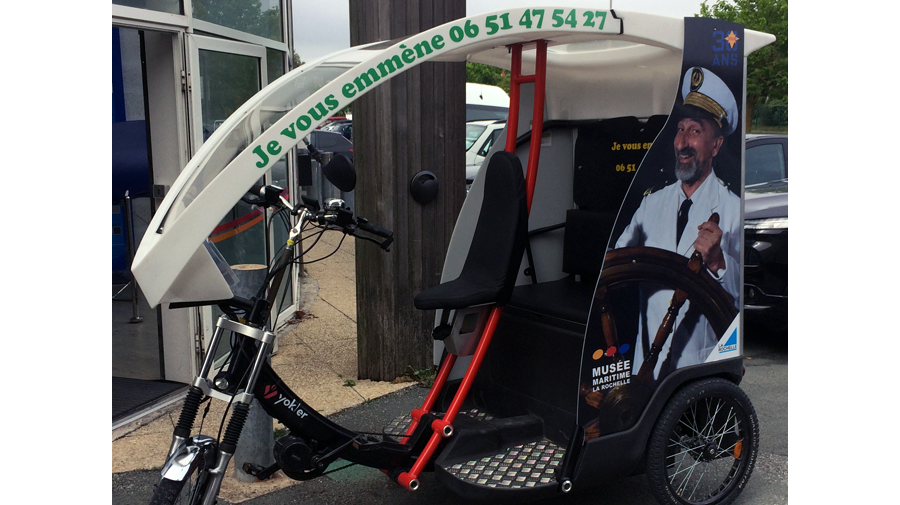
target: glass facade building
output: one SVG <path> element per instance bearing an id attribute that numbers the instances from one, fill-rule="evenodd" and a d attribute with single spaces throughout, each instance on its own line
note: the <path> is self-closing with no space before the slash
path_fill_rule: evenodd
<path id="1" fill-rule="evenodd" d="M 113 287 L 113 343 L 114 427 L 117 411 L 116 382 L 187 383 L 192 378 L 217 314 L 208 307 L 187 309 L 149 308 L 131 279 L 127 265 L 155 209 L 190 158 L 231 113 L 255 93 L 291 69 L 294 55 L 291 25 L 291 0 L 112 0 Z M 277 252 L 284 230 L 271 226 L 268 211 L 239 203 L 212 232 L 209 238 L 237 270 L 251 273 L 265 267 Z M 293 153 L 288 153 L 264 178 L 263 183 L 290 188 L 293 182 Z M 291 314 L 297 293 L 293 282 L 282 291 L 276 312 Z M 120 417 L 140 414 L 126 407 L 118 408 Z"/>

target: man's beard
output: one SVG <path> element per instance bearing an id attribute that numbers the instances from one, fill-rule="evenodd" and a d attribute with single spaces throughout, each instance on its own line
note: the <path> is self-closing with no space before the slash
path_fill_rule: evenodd
<path id="1" fill-rule="evenodd" d="M 676 151 L 676 176 L 678 180 L 685 184 L 689 185 L 698 181 L 702 178 L 704 171 L 702 166 L 698 163 L 696 150 L 690 147 L 686 147 L 680 151 Z M 681 154 L 689 155 L 693 159 L 688 163 L 682 163 L 679 160 Z"/>

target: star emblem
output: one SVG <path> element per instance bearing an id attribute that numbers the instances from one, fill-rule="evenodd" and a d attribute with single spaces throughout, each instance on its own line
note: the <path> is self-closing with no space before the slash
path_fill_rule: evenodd
<path id="1" fill-rule="evenodd" d="M 729 42 L 730 48 L 730 49 L 734 49 L 734 46 L 737 41 L 740 40 L 735 34 L 732 30 L 727 37 L 724 39 Z"/>

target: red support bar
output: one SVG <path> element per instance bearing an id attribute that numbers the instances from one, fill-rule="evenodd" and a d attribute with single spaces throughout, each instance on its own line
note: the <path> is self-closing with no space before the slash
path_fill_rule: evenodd
<path id="1" fill-rule="evenodd" d="M 492 310 L 482 336 L 467 370 L 455 395 L 448 410 L 442 420 L 448 424 L 452 424 L 470 389 L 479 368 L 484 358 L 503 309 L 495 306 Z M 435 431 L 409 471 L 401 473 L 398 480 L 405 487 L 410 488 L 409 483 L 416 482 L 418 477 L 434 454 L 443 437 L 442 433 Z"/>
<path id="2" fill-rule="evenodd" d="M 474 381 L 475 377 L 486 354 L 489 345 L 500 318 L 503 307 L 494 306 L 491 310 L 487 323 L 472 359 L 457 391 L 443 419 L 449 423 L 453 422 Z"/>
<path id="3" fill-rule="evenodd" d="M 545 95 L 547 46 L 546 40 L 538 40 L 537 45 L 534 81 L 535 83 L 532 126 L 530 144 L 529 156 L 526 173 L 526 184 L 527 206 L 530 215 L 541 149 Z"/>
<path id="4" fill-rule="evenodd" d="M 511 73 L 510 96 L 510 104 L 507 125 L 507 134 L 505 147 L 505 151 L 515 153 L 519 115 L 519 104 L 520 98 L 519 79 L 521 76 L 521 66 L 522 44 L 517 44 L 511 47 Z"/>
<path id="5" fill-rule="evenodd" d="M 400 443 L 406 443 L 409 437 L 415 430 L 422 414 L 430 412 L 452 369 L 458 356 L 449 352 L 441 366 L 433 384 L 423 403 L 421 409 L 414 409 L 412 414 L 413 420 L 407 430 L 404 437 Z"/>
<path id="6" fill-rule="evenodd" d="M 528 160 L 525 177 L 526 187 L 527 208 L 530 213 L 540 155 L 543 125 L 543 115 L 545 95 L 547 44 L 546 40 L 537 40 L 536 47 L 535 75 L 521 76 L 522 44 L 516 44 L 512 46 L 510 102 L 505 150 L 515 154 L 519 116 L 520 84 L 533 82 L 535 86 L 531 135 Z M 425 447 L 409 471 L 401 473 L 398 477 L 398 483 L 414 491 L 418 486 L 418 477 L 430 461 L 441 441 L 448 433 L 452 433 L 452 425 L 476 377 L 502 313 L 502 307 L 494 306 L 491 311 L 489 318 L 475 352 L 458 389 L 447 411 L 441 420 L 437 420 L 432 423 L 433 432 Z M 426 398 L 421 409 L 415 409 L 412 414 L 414 418 L 403 439 L 404 444 L 416 428 L 423 413 L 430 412 L 455 363 L 457 355 L 448 354 L 429 393 Z"/>
<path id="7" fill-rule="evenodd" d="M 536 47 L 535 74 L 525 76 L 521 75 L 522 44 L 516 44 L 511 47 L 511 68 L 510 103 L 505 150 L 511 153 L 515 153 L 520 104 L 520 85 L 526 83 L 535 83 L 530 147 L 526 175 L 526 186 L 527 206 L 530 213 L 540 156 L 540 149 L 543 126 L 543 116 L 545 100 L 547 41 L 543 40 L 537 40 Z"/>

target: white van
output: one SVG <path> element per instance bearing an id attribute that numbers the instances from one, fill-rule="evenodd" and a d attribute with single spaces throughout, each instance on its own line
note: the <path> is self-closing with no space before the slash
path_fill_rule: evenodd
<path id="1" fill-rule="evenodd" d="M 509 100 L 509 96 L 503 89 L 496 86 L 474 83 L 466 83 L 466 121 L 485 120 L 495 120 L 506 119 L 508 114 Z"/>
<path id="2" fill-rule="evenodd" d="M 508 114 L 509 96 L 503 89 L 496 86 L 476 83 L 466 83 L 466 180 L 467 190 L 484 159 L 485 155 L 504 127 Z"/>

